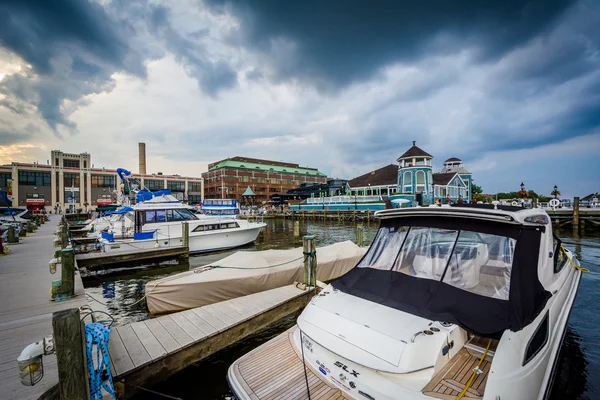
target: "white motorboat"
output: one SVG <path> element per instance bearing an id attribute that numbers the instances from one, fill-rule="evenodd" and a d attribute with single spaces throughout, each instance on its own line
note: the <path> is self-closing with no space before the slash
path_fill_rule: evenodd
<path id="1" fill-rule="evenodd" d="M 380 229 L 365 257 L 349 272 L 329 285 L 311 300 L 298 319 L 288 344 L 295 349 L 285 354 L 302 360 L 309 371 L 346 398 L 359 399 L 454 399 L 515 400 L 544 399 L 549 396 L 561 346 L 582 273 L 578 262 L 553 234 L 550 219 L 544 210 L 508 206 L 459 205 L 451 206 L 384 210 L 375 214 L 381 221 Z M 257 398 L 253 385 L 260 379 L 255 371 L 248 381 L 236 366 L 243 356 L 228 371 L 228 381 L 238 399 Z M 270 360 L 257 357 L 254 353 L 252 371 L 267 370 Z"/>
<path id="2" fill-rule="evenodd" d="M 188 222 L 189 232 L 189 253 L 196 253 L 220 250 L 238 247 L 254 242 L 260 232 L 266 225 L 265 223 L 236 220 L 229 218 L 200 218 L 192 211 L 191 207 L 180 202 L 171 195 L 163 194 L 137 204 L 132 207 L 134 220 L 133 237 L 119 240 L 115 240 L 114 233 L 102 232 L 100 241 L 103 245 L 105 251 L 136 249 L 150 249 L 179 246 L 183 245 L 183 236 L 184 222 Z M 119 232 L 118 225 L 115 231 Z"/>

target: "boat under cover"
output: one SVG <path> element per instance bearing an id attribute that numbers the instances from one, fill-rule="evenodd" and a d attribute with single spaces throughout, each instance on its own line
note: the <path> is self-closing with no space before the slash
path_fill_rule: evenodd
<path id="1" fill-rule="evenodd" d="M 162 314 L 194 308 L 291 284 L 303 280 L 304 271 L 302 247 L 287 250 L 239 251 L 212 264 L 154 281 L 148 282 L 145 289 L 147 306 L 151 314 Z M 366 248 L 361 248 L 349 240 L 331 245 L 317 248 L 317 280 L 328 281 L 340 277 L 353 268 L 366 252 Z"/>

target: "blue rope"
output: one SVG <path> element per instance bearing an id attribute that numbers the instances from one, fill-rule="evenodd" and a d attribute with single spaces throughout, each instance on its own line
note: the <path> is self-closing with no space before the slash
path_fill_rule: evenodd
<path id="1" fill-rule="evenodd" d="M 102 388 L 116 400 L 117 399 L 111 374 L 108 347 L 110 329 L 103 324 L 99 323 L 85 324 L 86 349 L 90 386 L 90 396 L 91 400 L 103 400 Z M 95 364 L 93 357 L 93 349 L 94 345 L 98 346 L 97 350 Z M 103 377 L 106 370 L 106 381 Z"/>

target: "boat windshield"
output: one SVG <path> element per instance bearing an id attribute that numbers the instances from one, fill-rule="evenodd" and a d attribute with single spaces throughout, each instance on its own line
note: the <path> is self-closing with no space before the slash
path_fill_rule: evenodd
<path id="1" fill-rule="evenodd" d="M 360 268 L 369 268 L 394 271 L 420 278 L 440 281 L 466 291 L 493 298 L 508 300 L 511 273 L 516 242 L 514 238 L 481 232 L 414 226 L 385 226 L 380 228 L 368 252 L 358 266 Z"/>

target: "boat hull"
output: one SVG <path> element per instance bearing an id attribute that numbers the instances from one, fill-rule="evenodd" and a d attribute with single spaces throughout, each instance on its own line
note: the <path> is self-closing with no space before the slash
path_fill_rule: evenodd
<path id="1" fill-rule="evenodd" d="M 238 247 L 254 242 L 266 224 L 259 223 L 247 227 L 229 230 L 220 230 L 212 232 L 190 232 L 188 245 L 190 254 L 216 251 Z M 181 234 L 176 236 L 163 234 L 160 231 L 156 233 L 155 238 L 146 240 L 137 240 L 129 239 L 110 242 L 103 240 L 105 251 L 132 249 L 154 249 L 164 247 L 175 247 L 183 245 L 183 239 Z"/>

